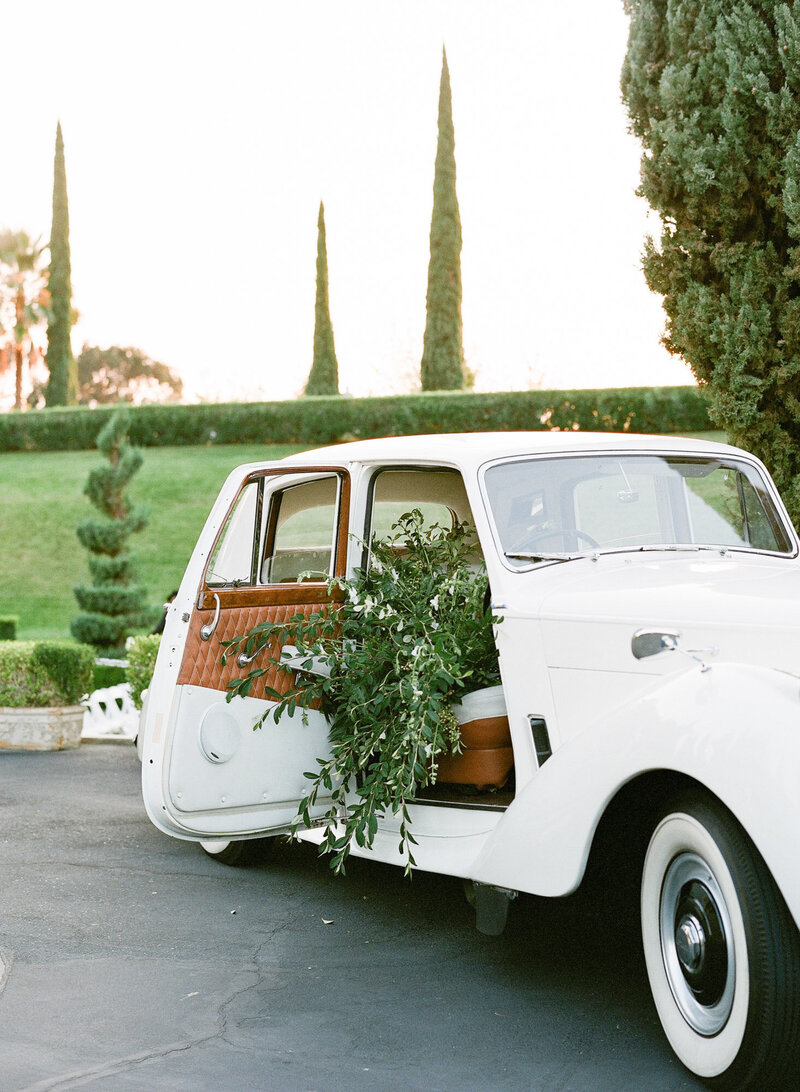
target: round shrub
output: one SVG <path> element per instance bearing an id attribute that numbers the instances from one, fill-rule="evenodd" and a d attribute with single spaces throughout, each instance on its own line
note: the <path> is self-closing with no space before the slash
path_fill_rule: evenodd
<path id="1" fill-rule="evenodd" d="M 88 646 L 67 642 L 0 641 L 0 707 L 42 707 L 75 705 L 91 690 L 93 678 L 94 650 Z"/>

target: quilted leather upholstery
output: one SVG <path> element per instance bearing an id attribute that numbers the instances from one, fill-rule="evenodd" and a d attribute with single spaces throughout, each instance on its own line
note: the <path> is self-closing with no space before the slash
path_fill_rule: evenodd
<path id="1" fill-rule="evenodd" d="M 319 604 L 291 605 L 274 604 L 223 608 L 215 632 L 207 642 L 200 639 L 200 628 L 208 619 L 196 610 L 191 622 L 177 683 L 181 685 L 195 685 L 223 691 L 230 680 L 245 672 L 237 666 L 235 657 L 230 657 L 225 667 L 221 666 L 222 642 L 245 633 L 253 626 L 263 621 L 284 622 L 299 612 L 309 615 L 320 608 Z M 256 681 L 251 692 L 251 697 L 263 697 L 265 684 L 283 693 L 290 687 L 291 675 L 272 666 L 267 674 Z M 265 666 L 266 657 L 277 653 L 278 643 L 274 638 L 269 649 L 255 659 L 252 666 Z"/>

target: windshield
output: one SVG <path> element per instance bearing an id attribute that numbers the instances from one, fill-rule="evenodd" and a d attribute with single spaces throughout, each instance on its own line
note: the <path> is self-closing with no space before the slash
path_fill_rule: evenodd
<path id="1" fill-rule="evenodd" d="M 608 456 L 604 455 L 519 460 L 494 465 L 485 472 L 485 486 L 502 550 L 512 563 L 522 565 L 546 556 L 607 550 L 705 546 L 791 553 L 791 539 L 756 468 L 728 458 L 673 456 Z"/>

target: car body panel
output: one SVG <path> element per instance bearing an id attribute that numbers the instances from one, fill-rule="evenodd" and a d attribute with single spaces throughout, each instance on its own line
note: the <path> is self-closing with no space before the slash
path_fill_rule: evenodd
<path id="1" fill-rule="evenodd" d="M 512 875 L 518 889 L 549 896 L 569 894 L 580 884 L 597 824 L 614 795 L 637 776 L 658 771 L 681 773 L 717 796 L 747 830 L 776 879 L 796 922 L 800 925 L 800 870 L 797 863 L 796 836 L 800 821 L 800 677 L 755 666 L 721 664 L 706 670 L 696 664 L 684 672 L 653 681 L 647 690 L 592 722 L 590 728 L 567 741 L 540 770 L 535 781 L 517 796 L 474 865 L 473 879 L 507 888 Z"/>

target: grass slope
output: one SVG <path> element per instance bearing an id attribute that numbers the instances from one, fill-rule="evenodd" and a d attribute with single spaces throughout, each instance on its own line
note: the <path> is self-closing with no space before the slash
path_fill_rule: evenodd
<path id="1" fill-rule="evenodd" d="M 0 507 L 3 545 L 0 569 L 0 614 L 19 615 L 18 635 L 21 639 L 69 638 L 69 622 L 78 612 L 72 586 L 89 580 L 86 552 L 74 534 L 77 524 L 95 512 L 83 492 L 89 469 L 102 461 L 98 452 L 47 452 L 0 454 Z M 237 465 L 255 460 L 281 458 L 297 447 L 256 445 L 158 448 L 144 450 L 144 464 L 131 484 L 130 495 L 135 502 L 150 505 L 149 527 L 129 540 L 137 555 L 140 581 L 147 589 L 149 602 L 159 605 L 179 583 L 198 534 L 225 477 Z"/>

